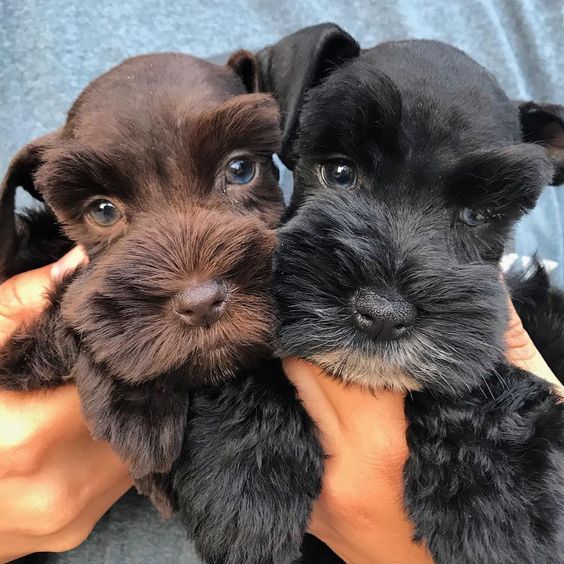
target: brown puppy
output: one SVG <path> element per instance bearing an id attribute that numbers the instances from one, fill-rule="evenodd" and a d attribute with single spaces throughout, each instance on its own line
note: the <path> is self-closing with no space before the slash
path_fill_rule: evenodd
<path id="1" fill-rule="evenodd" d="M 279 147 L 279 118 L 276 103 L 267 95 L 247 93 L 255 77 L 252 56 L 235 54 L 225 68 L 182 54 L 156 54 L 129 59 L 91 83 L 73 105 L 63 128 L 28 145 L 14 158 L 0 190 L 0 275 L 15 271 L 13 263 L 24 254 L 28 259 L 42 246 L 30 236 L 34 219 L 17 219 L 14 214 L 14 192 L 17 185 L 42 198 L 70 240 L 86 247 L 91 263 L 59 286 L 52 296 L 52 305 L 33 326 L 21 330 L 0 352 L 0 387 L 26 390 L 58 385 L 69 380 L 77 381 L 87 419 L 96 437 L 107 440 L 129 463 L 139 486 L 167 513 L 171 508 L 168 497 L 155 485 L 170 468 L 180 452 L 191 386 L 226 379 L 268 352 L 272 322 L 269 294 L 270 259 L 275 243 L 274 229 L 284 208 L 271 156 Z"/>

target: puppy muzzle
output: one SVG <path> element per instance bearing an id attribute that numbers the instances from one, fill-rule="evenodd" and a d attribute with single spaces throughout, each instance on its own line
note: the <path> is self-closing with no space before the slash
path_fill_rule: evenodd
<path id="1" fill-rule="evenodd" d="M 63 317 L 82 341 L 96 363 L 102 364 L 117 377 L 127 381 L 142 382 L 172 370 L 185 370 L 189 378 L 206 379 L 227 376 L 248 357 L 250 349 L 269 346 L 273 321 L 272 308 L 268 290 L 271 276 L 271 257 L 275 244 L 275 235 L 258 220 L 237 214 L 204 209 L 197 209 L 171 215 L 144 219 L 136 225 L 102 257 L 98 259 L 70 286 L 63 304 Z"/>

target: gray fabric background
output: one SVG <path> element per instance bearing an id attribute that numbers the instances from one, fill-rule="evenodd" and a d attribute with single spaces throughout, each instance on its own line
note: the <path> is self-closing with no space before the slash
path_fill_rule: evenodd
<path id="1" fill-rule="evenodd" d="M 61 125 L 69 105 L 90 80 L 127 56 L 152 51 L 180 50 L 204 57 L 227 52 L 242 46 L 250 49 L 263 46 L 301 27 L 324 21 L 337 21 L 366 46 L 385 40 L 412 37 L 442 39 L 466 51 L 495 74 L 506 91 L 514 98 L 542 101 L 564 101 L 562 82 L 564 75 L 564 0 L 356 0 L 319 2 L 315 0 L 99 0 L 0 0 L 0 169 L 4 170 L 11 155 L 27 141 Z M 561 264 L 564 258 L 564 240 L 562 230 L 564 191 L 549 189 L 544 193 L 534 214 L 526 218 L 516 237 L 517 252 L 527 255 L 539 250 L 545 256 Z M 554 273 L 556 281 L 564 285 L 564 269 L 558 267 Z"/>
<path id="2" fill-rule="evenodd" d="M 4 170 L 11 155 L 27 141 L 60 125 L 71 102 L 91 79 L 126 57 L 143 52 L 177 50 L 205 57 L 242 47 L 259 48 L 301 27 L 324 21 L 336 21 L 367 47 L 385 40 L 416 37 L 441 39 L 462 48 L 496 75 L 504 88 L 514 98 L 564 103 L 564 2 L 560 0 L 356 0 L 339 1 L 293 0 L 99 0 L 0 0 L 0 169 Z M 162 523 L 146 502 L 133 493 L 110 511 L 87 542 L 78 549 L 55 558 L 59 562 L 98 563 L 156 563 L 197 562 L 177 525 Z M 564 237 L 563 232 L 564 189 L 552 188 L 545 191 L 535 212 L 525 219 L 517 232 L 516 247 L 518 254 L 529 254 L 540 248 L 542 255 L 562 264 L 564 258 Z M 564 284 L 564 271 L 558 266 L 554 273 L 559 283 Z"/>

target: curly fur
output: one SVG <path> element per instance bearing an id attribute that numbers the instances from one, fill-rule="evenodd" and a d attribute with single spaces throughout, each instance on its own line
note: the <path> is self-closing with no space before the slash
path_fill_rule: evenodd
<path id="1" fill-rule="evenodd" d="M 285 377 L 279 362 L 274 360 L 246 373 L 244 377 L 198 393 L 192 400 L 183 451 L 174 474 L 174 484 L 184 520 L 193 528 L 197 548 L 207 561 L 234 564 L 252 563 L 273 564 L 294 562 L 300 555 L 300 545 L 308 524 L 309 510 L 320 492 L 320 479 L 323 469 L 323 455 L 314 425 L 297 399 L 294 388 Z"/>
<path id="2" fill-rule="evenodd" d="M 84 245 L 91 261 L 61 283 L 51 295 L 51 305 L 35 323 L 21 329 L 0 351 L 0 386 L 12 389 L 38 389 L 75 380 L 93 437 L 108 441 L 119 455 L 127 460 L 139 491 L 149 496 L 163 514 L 178 510 L 205 561 L 244 564 L 293 561 L 297 557 L 312 505 L 320 490 L 323 456 L 316 430 L 277 361 L 270 360 L 274 322 L 270 289 L 271 258 L 276 242 L 274 230 L 284 209 L 271 156 L 279 147 L 280 130 L 277 107 L 269 95 L 246 93 L 242 85 L 257 83 L 254 56 L 239 51 L 224 69 L 187 56 L 170 54 L 132 58 L 95 81 L 75 101 L 62 131 L 32 143 L 15 157 L 2 187 L 5 244 L 0 247 L 0 273 L 8 274 L 50 260 L 73 241 Z M 222 279 L 228 291 L 223 316 L 211 326 L 188 326 L 174 311 L 177 300 L 189 282 Z M 84 213 L 90 201 L 100 197 L 111 198 L 127 218 L 108 228 L 93 226 Z M 256 176 L 246 185 L 229 185 L 222 169 L 233 155 L 245 155 L 256 162 Z M 46 201 L 47 211 L 13 221 L 13 193 L 17 184 Z M 64 228 L 59 247 L 48 247 L 36 239 L 51 219 L 50 234 Z"/>
<path id="3" fill-rule="evenodd" d="M 490 74 L 457 49 L 434 41 L 393 42 L 355 53 L 353 38 L 329 23 L 303 30 L 272 47 L 260 60 L 286 59 L 281 71 L 265 65 L 266 84 L 274 84 L 285 117 L 282 156 L 294 169 L 294 193 L 275 253 L 273 286 L 279 314 L 278 353 L 315 361 L 336 378 L 372 389 L 388 388 L 405 391 L 409 456 L 404 472 L 406 510 L 414 525 L 416 541 L 426 543 L 437 564 L 562 562 L 564 558 L 564 404 L 549 384 L 506 363 L 503 338 L 508 315 L 498 262 L 514 222 L 534 205 L 544 185 L 555 179 L 554 164 L 560 153 L 547 137 L 532 139 L 530 130 L 539 126 L 527 108 L 511 103 Z M 362 289 L 399 297 L 416 308 L 415 323 L 393 341 L 362 330 L 355 321 L 355 294 Z M 346 159 L 356 169 L 356 181 L 347 189 L 328 182 L 321 169 L 334 158 Z M 483 210 L 485 219 L 472 226 L 463 221 L 463 209 Z M 551 120 L 561 136 L 556 106 L 545 106 L 541 122 Z M 296 91 L 282 82 L 287 68 L 294 68 Z M 337 35 L 348 48 L 322 48 Z M 564 349 L 554 346 L 555 360 L 561 362 Z M 557 306 L 557 298 L 550 298 L 542 312 Z M 528 312 L 543 326 L 531 305 Z M 521 288 L 513 297 L 519 305 Z M 529 292 L 530 304 L 539 299 Z"/>
<path id="4" fill-rule="evenodd" d="M 279 141 L 278 115 L 274 102 L 264 95 L 246 94 L 233 71 L 186 56 L 169 54 L 140 57 L 126 61 L 91 84 L 75 103 L 62 130 L 25 149 L 15 158 L 3 186 L 3 203 L 10 203 L 15 183 L 29 188 L 25 174 L 64 230 L 67 238 L 86 247 L 91 262 L 54 292 L 51 307 L 31 326 L 21 329 L 2 351 L 2 378 L 4 386 L 23 389 L 56 385 L 71 379 L 76 380 L 89 423 L 96 437 L 108 440 L 120 455 L 129 460 L 135 478 L 169 469 L 180 450 L 190 384 L 226 379 L 253 361 L 253 352 L 268 350 L 273 321 L 268 290 L 275 226 L 282 209 L 281 195 L 269 160 Z M 174 312 L 174 298 L 191 280 L 225 279 L 229 289 L 228 306 L 224 319 L 210 327 L 187 327 Z M 233 151 L 246 152 L 258 163 L 255 180 L 235 192 L 223 183 L 222 166 Z M 97 198 L 110 198 L 123 212 L 123 219 L 110 228 L 100 228 L 87 219 L 87 205 Z M 29 238 L 16 241 L 19 253 L 44 250 Z M 171 395 L 171 405 L 156 401 L 163 396 L 163 386 Z M 194 163 L 206 162 L 196 174 Z M 33 215 L 23 219 L 33 225 Z"/>

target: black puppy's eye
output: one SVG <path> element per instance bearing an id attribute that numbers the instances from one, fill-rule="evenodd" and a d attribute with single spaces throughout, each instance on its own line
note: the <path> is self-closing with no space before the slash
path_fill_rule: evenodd
<path id="1" fill-rule="evenodd" d="M 476 210 L 471 208 L 463 208 L 459 213 L 459 217 L 462 222 L 469 226 L 474 227 L 485 223 L 492 220 L 496 217 L 492 211 L 488 209 L 480 209 Z"/>
<path id="2" fill-rule="evenodd" d="M 109 227 L 115 224 L 122 218 L 122 214 L 114 204 L 108 200 L 101 199 L 93 202 L 90 206 L 87 212 L 88 217 L 96 224 L 101 227 Z"/>
<path id="3" fill-rule="evenodd" d="M 322 179 L 326 185 L 343 189 L 348 189 L 354 186 L 357 177 L 355 166 L 349 161 L 341 159 L 328 162 L 321 165 L 321 175 Z"/>
<path id="4" fill-rule="evenodd" d="M 242 158 L 236 158 L 228 162 L 225 172 L 225 176 L 227 183 L 232 184 L 244 185 L 252 181 L 256 173 L 256 166 L 254 162 L 248 159 Z"/>

